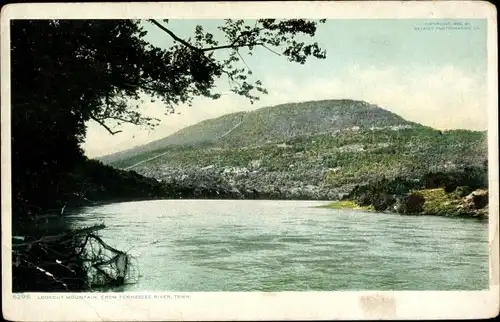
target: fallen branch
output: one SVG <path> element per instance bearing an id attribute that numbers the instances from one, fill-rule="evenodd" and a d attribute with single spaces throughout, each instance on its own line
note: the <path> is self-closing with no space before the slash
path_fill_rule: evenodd
<path id="1" fill-rule="evenodd" d="M 131 263 L 132 257 L 128 254 L 113 247 L 106 243 L 96 232 L 106 227 L 103 223 L 94 226 L 71 230 L 58 234 L 43 237 L 27 242 L 13 244 L 12 256 L 13 274 L 16 285 L 13 291 L 33 291 L 34 285 L 38 290 L 52 290 L 62 288 L 61 290 L 76 291 L 98 287 L 110 287 L 124 284 L 126 282 L 134 282 L 139 276 Z M 37 271 L 43 273 L 48 279 L 44 279 Z M 16 279 L 16 276 L 23 276 L 23 280 Z M 33 279 L 27 282 L 26 277 Z"/>

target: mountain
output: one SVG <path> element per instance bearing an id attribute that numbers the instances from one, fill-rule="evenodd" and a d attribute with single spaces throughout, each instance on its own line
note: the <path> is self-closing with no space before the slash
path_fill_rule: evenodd
<path id="1" fill-rule="evenodd" d="M 440 131 L 405 120 L 395 114 L 365 102 L 349 100 L 328 100 L 278 105 L 250 112 L 230 114 L 190 126 L 172 135 L 121 155 L 114 155 L 110 165 L 117 168 L 131 169 L 142 175 L 159 180 L 167 185 L 203 191 L 221 191 L 245 198 L 336 199 L 350 191 L 353 187 L 370 181 L 403 176 L 409 180 L 414 180 L 429 172 L 450 171 L 465 167 L 482 167 L 487 159 L 486 132 L 460 130 Z"/>
<path id="2" fill-rule="evenodd" d="M 139 155 L 173 146 L 190 146 L 211 143 L 227 146 L 246 146 L 284 140 L 290 137 L 327 133 L 357 126 L 361 128 L 396 126 L 408 126 L 416 124 L 407 121 L 395 114 L 379 107 L 362 101 L 346 100 L 325 100 L 296 103 L 291 103 L 268 107 L 249 112 L 241 112 L 224 115 L 220 117 L 203 121 L 194 125 L 185 128 L 167 137 L 142 146 L 98 158 L 103 163 L 112 163 Z"/>

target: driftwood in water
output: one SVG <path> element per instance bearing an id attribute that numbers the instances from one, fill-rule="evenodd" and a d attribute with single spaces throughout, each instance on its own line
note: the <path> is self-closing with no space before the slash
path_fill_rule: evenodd
<path id="1" fill-rule="evenodd" d="M 112 247 L 106 243 L 97 235 L 98 231 L 105 228 L 104 224 L 67 231 L 58 234 L 24 237 L 23 241 L 18 241 L 23 238 L 13 238 L 12 247 L 13 291 L 76 291 L 111 286 L 121 285 L 136 278 L 135 266 L 131 264 L 132 257 L 126 253 Z"/>
<path id="2" fill-rule="evenodd" d="M 43 236 L 35 240 L 27 242 L 21 243 L 13 243 L 13 248 L 27 247 L 36 243 L 51 243 L 56 241 L 60 241 L 64 239 L 71 239 L 75 238 L 79 236 L 90 234 L 97 231 L 101 230 L 105 228 L 105 224 L 101 224 L 93 226 L 69 231 L 54 235 Z"/>

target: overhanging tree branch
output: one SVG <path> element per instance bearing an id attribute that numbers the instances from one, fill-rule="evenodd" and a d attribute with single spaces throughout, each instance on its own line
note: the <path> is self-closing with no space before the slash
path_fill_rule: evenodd
<path id="1" fill-rule="evenodd" d="M 122 132 L 122 130 L 114 131 L 109 128 L 104 122 L 91 115 L 90 118 L 95 121 L 102 126 L 112 135 L 114 135 L 118 133 Z"/>
<path id="2" fill-rule="evenodd" d="M 233 48 L 233 49 L 246 47 L 255 46 L 265 46 L 265 44 L 260 42 L 241 43 L 241 44 L 238 43 L 241 37 L 245 35 L 249 35 L 252 33 L 248 31 L 244 31 L 239 34 L 231 44 L 212 47 L 204 48 L 200 50 L 205 51 L 210 51 L 222 49 L 228 49 Z M 262 29 L 256 29 L 257 32 L 261 30 Z"/>
<path id="3" fill-rule="evenodd" d="M 225 49 L 231 49 L 247 47 L 254 46 L 264 46 L 264 43 L 256 42 L 254 42 L 252 43 L 236 44 L 234 43 L 227 45 L 218 46 L 214 47 L 204 48 L 200 50 L 203 51 L 203 52 L 216 50 Z"/>
<path id="4" fill-rule="evenodd" d="M 203 50 L 199 48 L 192 45 L 186 41 L 182 39 L 172 32 L 172 31 L 165 27 L 157 21 L 154 19 L 149 19 L 150 22 L 154 24 L 159 28 L 171 36 L 175 41 L 179 42 L 189 48 L 196 51 L 201 51 Z"/>
<path id="5" fill-rule="evenodd" d="M 180 43 L 193 50 L 197 51 L 201 53 L 211 51 L 223 49 L 231 49 L 255 46 L 262 46 L 274 53 L 280 56 L 280 54 L 270 49 L 262 42 L 238 43 L 240 39 L 245 33 L 242 33 L 236 37 L 236 39 L 230 44 L 218 46 L 204 48 L 200 48 L 193 45 L 179 37 L 174 33 L 170 30 L 157 21 L 153 19 L 149 19 L 149 21 L 171 36 L 174 40 Z"/>

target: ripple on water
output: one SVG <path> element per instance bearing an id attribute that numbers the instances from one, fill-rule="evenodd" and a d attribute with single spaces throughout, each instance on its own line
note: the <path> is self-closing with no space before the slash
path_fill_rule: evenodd
<path id="1" fill-rule="evenodd" d="M 277 237 L 276 240 L 277 242 L 286 243 L 309 243 L 313 241 L 315 239 L 311 237 L 297 236 L 286 236 L 284 237 Z"/>
<path id="2" fill-rule="evenodd" d="M 325 291 L 348 290 L 467 290 L 487 288 L 488 279 L 488 224 L 435 217 L 412 218 L 393 215 L 356 212 L 341 212 L 310 207 L 312 203 L 270 201 L 232 202 L 206 201 L 200 204 L 196 201 L 171 201 L 124 203 L 87 209 L 81 218 L 76 217 L 71 220 L 76 224 L 85 225 L 108 220 L 109 228 L 100 232 L 108 244 L 126 249 L 134 244 L 142 276 L 140 282 L 126 290 L 143 291 L 286 291 L 320 290 Z"/>

